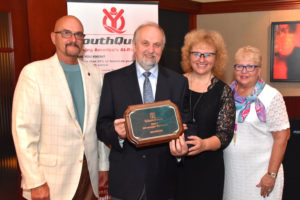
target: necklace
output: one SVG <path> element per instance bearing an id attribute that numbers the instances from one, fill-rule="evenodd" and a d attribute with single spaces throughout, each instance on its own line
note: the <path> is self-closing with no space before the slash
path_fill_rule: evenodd
<path id="1" fill-rule="evenodd" d="M 197 99 L 193 107 L 192 106 L 192 90 L 190 90 L 189 98 L 190 102 L 189 101 L 190 105 L 190 110 L 192 113 L 192 121 L 195 122 L 196 122 L 195 117 L 195 110 L 202 97 L 204 93 L 205 92 L 201 92 L 198 94 L 200 94 Z M 209 81 L 211 81 L 212 75 L 210 75 L 210 76 L 207 83 L 204 85 L 209 85 Z M 192 87 L 192 78 L 191 74 L 189 74 L 191 80 L 190 81 Z"/>
<path id="2" fill-rule="evenodd" d="M 192 99 L 191 101 L 192 97 L 192 92 L 190 89 L 190 110 L 192 113 L 192 121 L 195 122 L 196 122 L 195 117 L 195 109 L 203 95 L 203 93 L 200 93 L 200 94 L 195 103 L 193 107 L 192 106 Z"/>

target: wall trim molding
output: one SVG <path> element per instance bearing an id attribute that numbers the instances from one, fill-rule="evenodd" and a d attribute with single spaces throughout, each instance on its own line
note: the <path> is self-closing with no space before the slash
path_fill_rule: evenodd
<path id="1" fill-rule="evenodd" d="M 211 3 L 205 3 L 201 5 L 198 14 L 204 14 L 223 13 L 244 12 L 260 11 L 279 10 L 300 9 L 300 1 L 295 1 L 273 0 L 256 0 L 248 1 L 240 0 L 238 1 L 223 2 Z"/>
<path id="2" fill-rule="evenodd" d="M 172 11 L 185 12 L 196 15 L 199 14 L 207 14 L 224 13 L 243 12 L 260 11 L 277 10 L 300 9 L 300 1 L 280 0 L 239 0 L 224 2 L 206 3 L 194 2 L 190 0 L 158 0 L 159 4 L 159 8 Z M 131 1 L 141 1 L 139 0 L 129 0 Z M 154 1 L 150 0 L 142 0 L 145 1 Z M 127 2 L 128 0 L 122 0 Z"/>

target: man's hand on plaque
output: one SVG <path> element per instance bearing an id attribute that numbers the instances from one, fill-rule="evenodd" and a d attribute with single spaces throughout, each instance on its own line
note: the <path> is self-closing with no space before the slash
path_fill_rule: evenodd
<path id="1" fill-rule="evenodd" d="M 171 140 L 169 143 L 170 151 L 172 155 L 177 157 L 186 155 L 188 152 L 188 147 L 184 138 L 184 132 L 179 138 L 175 140 Z"/>
<path id="2" fill-rule="evenodd" d="M 183 129 L 185 130 L 189 129 L 188 128 L 187 124 L 183 123 Z"/>
<path id="3" fill-rule="evenodd" d="M 119 118 L 121 119 L 116 119 L 114 122 L 114 126 L 115 130 L 119 136 L 121 138 L 125 139 L 126 137 L 125 121 L 125 119 L 123 118 Z"/>

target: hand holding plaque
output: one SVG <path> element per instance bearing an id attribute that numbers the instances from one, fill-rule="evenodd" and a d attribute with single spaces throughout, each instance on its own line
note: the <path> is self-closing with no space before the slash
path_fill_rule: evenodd
<path id="1" fill-rule="evenodd" d="M 168 142 L 179 137 L 183 131 L 183 127 L 180 113 L 176 105 L 169 100 L 151 103 L 143 104 L 128 106 L 128 108 L 124 113 L 126 132 L 127 130 L 127 139 L 138 147 L 153 145 Z"/>

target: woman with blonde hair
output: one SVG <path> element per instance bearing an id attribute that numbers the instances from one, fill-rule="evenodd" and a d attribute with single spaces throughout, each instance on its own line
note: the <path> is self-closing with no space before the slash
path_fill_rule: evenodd
<path id="1" fill-rule="evenodd" d="M 246 46 L 239 49 L 235 55 L 234 74 L 235 80 L 230 86 L 233 90 L 236 108 L 236 121 L 234 137 L 230 144 L 224 151 L 225 169 L 225 177 L 224 200 L 255 200 L 264 198 L 267 199 L 278 200 L 282 198 L 283 184 L 283 173 L 282 162 L 290 133 L 289 128 L 289 121 L 284 101 L 282 95 L 274 88 L 267 84 L 260 78 L 262 67 L 262 57 L 259 49 L 251 46 Z"/>
<path id="2" fill-rule="evenodd" d="M 225 44 L 221 35 L 214 31 L 196 30 L 190 32 L 185 36 L 184 45 L 182 48 L 182 67 L 189 82 L 189 93 L 186 103 L 189 108 L 191 115 L 191 122 L 188 126 L 188 130 L 185 133 L 186 141 L 171 141 L 170 146 L 172 155 L 177 156 L 185 155 L 180 164 L 178 170 L 178 178 L 177 199 L 187 199 L 191 200 L 195 199 L 212 200 L 222 200 L 224 179 L 224 173 L 223 150 L 230 142 L 233 134 L 235 115 L 235 107 L 232 92 L 228 85 L 220 80 L 223 73 L 227 58 L 227 54 Z"/>

